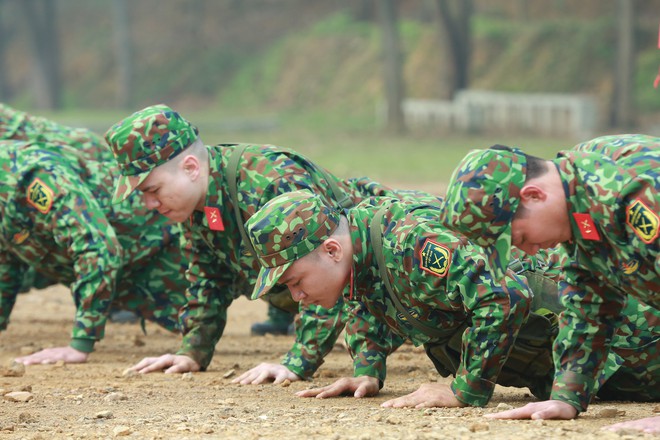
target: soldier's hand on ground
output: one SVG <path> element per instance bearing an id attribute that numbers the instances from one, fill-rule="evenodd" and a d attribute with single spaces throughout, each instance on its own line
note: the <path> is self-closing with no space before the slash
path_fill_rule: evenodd
<path id="1" fill-rule="evenodd" d="M 199 364 L 190 357 L 183 355 L 166 354 L 159 357 L 149 357 L 145 358 L 137 364 L 129 369 L 141 374 L 159 371 L 162 371 L 166 373 L 175 373 L 196 372 L 200 370 Z"/>
<path id="2" fill-rule="evenodd" d="M 418 408 L 441 407 L 462 407 L 466 405 L 457 399 L 449 386 L 444 384 L 424 384 L 414 392 L 407 395 L 386 401 L 380 406 L 385 407 L 397 408 L 412 407 Z"/>
<path id="3" fill-rule="evenodd" d="M 358 376 L 360 377 L 342 378 L 330 385 L 323 387 L 305 390 L 295 393 L 300 397 L 309 397 L 324 398 L 350 394 L 357 398 L 374 396 L 378 394 L 379 390 L 379 383 L 377 378 L 366 376 Z"/>
<path id="4" fill-rule="evenodd" d="M 75 349 L 69 346 L 64 347 L 58 347 L 45 349 L 27 356 L 16 358 L 15 361 L 25 365 L 42 364 L 50 364 L 62 361 L 65 363 L 83 363 L 87 361 L 89 354 Z"/>
<path id="5" fill-rule="evenodd" d="M 635 430 L 647 433 L 660 433 L 660 416 L 655 416 L 641 419 L 622 422 L 611 425 L 606 426 L 601 429 L 605 430 L 616 431 L 624 429 L 627 430 Z"/>
<path id="6" fill-rule="evenodd" d="M 301 378 L 286 367 L 280 364 L 262 363 L 251 369 L 232 380 L 232 383 L 238 383 L 242 385 L 253 384 L 260 384 L 273 381 L 273 384 L 279 384 L 283 382 L 287 379 L 292 382 L 300 380 Z"/>
<path id="7" fill-rule="evenodd" d="M 574 419 L 577 415 L 577 410 L 571 405 L 562 401 L 552 400 L 530 403 L 520 408 L 505 411 L 486 415 L 486 417 L 500 419 L 567 419 Z"/>

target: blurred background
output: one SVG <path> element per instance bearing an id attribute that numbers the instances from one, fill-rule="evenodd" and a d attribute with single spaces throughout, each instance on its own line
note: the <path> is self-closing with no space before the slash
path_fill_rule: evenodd
<path id="1" fill-rule="evenodd" d="M 298 150 L 341 177 L 369 176 L 395 186 L 441 192 L 459 158 L 470 148 L 485 148 L 496 143 L 520 147 L 548 159 L 558 150 L 603 134 L 634 132 L 660 135 L 660 89 L 653 86 L 660 64 L 660 0 L 0 0 L 0 100 L 18 109 L 74 126 L 85 126 L 103 134 L 114 122 L 147 105 L 165 102 L 199 127 L 205 143 L 236 142 L 272 143 Z"/>

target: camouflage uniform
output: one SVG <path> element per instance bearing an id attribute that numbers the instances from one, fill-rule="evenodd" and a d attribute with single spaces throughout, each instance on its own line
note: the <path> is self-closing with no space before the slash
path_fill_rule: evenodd
<path id="1" fill-rule="evenodd" d="M 42 141 L 67 145 L 77 150 L 87 159 L 98 161 L 111 161 L 113 156 L 111 151 L 100 136 L 88 129 L 70 127 L 45 118 L 31 115 L 25 112 L 14 109 L 6 104 L 0 103 L 0 140 Z"/>
<path id="2" fill-rule="evenodd" d="M 552 162 L 557 168 L 564 189 L 573 238 L 562 245 L 570 257 L 563 268 L 566 281 L 560 285 L 562 302 L 567 307 L 560 317 L 560 331 L 554 346 L 556 373 L 551 398 L 569 403 L 579 411 L 584 411 L 596 393 L 598 378 L 608 357 L 614 332 L 621 327 L 622 319 L 627 318 L 626 339 L 637 347 L 637 363 L 632 376 L 616 375 L 608 384 L 616 385 L 634 397 L 640 387 L 652 399 L 660 399 L 660 329 L 657 310 L 660 305 L 660 177 L 660 138 L 640 135 L 623 135 L 596 139 L 578 146 L 576 150 L 560 152 Z M 443 224 L 452 227 L 485 247 L 493 271 L 500 272 L 506 267 L 511 239 L 511 223 L 519 202 L 519 193 L 524 184 L 527 166 L 527 157 L 518 150 L 491 150 L 474 150 L 462 161 L 451 179 L 442 214 Z M 639 314 L 626 316 L 626 297 L 634 297 L 641 301 Z M 639 332 L 646 325 L 649 332 Z"/>
<path id="3" fill-rule="evenodd" d="M 178 229 L 166 223 L 164 218 L 143 208 L 139 197 L 131 197 L 120 205 L 112 205 L 110 191 L 118 174 L 116 168 L 84 157 L 75 149 L 62 145 L 40 142 L 0 141 L 0 247 L 0 329 L 6 329 L 20 284 L 21 276 L 27 266 L 35 266 L 40 274 L 70 286 L 76 307 L 71 347 L 84 352 L 92 352 L 95 341 L 103 339 L 107 313 L 113 301 L 125 308 L 172 331 L 178 331 L 178 309 L 183 302 L 185 260 L 179 254 L 180 235 Z"/>
<path id="4" fill-rule="evenodd" d="M 540 310 L 557 295 L 557 288 L 535 289 L 531 298 L 527 283 L 532 286 L 531 275 L 541 275 L 547 280 L 560 279 L 559 264 L 564 257 L 560 250 L 540 258 L 526 258 L 514 265 L 525 279 L 508 270 L 503 281 L 495 282 L 486 269 L 486 258 L 464 238 L 439 225 L 439 213 L 435 198 L 404 199 L 373 198 L 365 200 L 347 213 L 354 254 L 350 289 L 344 297 L 353 313 L 347 329 L 356 375 L 368 375 L 384 381 L 386 356 L 407 337 L 416 345 L 423 345 L 442 376 L 455 375 L 451 387 L 457 399 L 466 404 L 484 406 L 490 398 L 496 382 L 506 386 L 527 387 L 540 398 L 548 398 L 553 375 L 551 349 L 555 314 Z M 263 266 L 253 297 L 266 293 L 295 260 L 311 252 L 333 233 L 339 222 L 340 213 L 320 204 L 320 199 L 307 192 L 300 191 L 274 199 L 245 224 Z M 384 288 L 372 235 L 377 211 L 383 206 L 387 208 L 378 232 L 382 235 L 382 257 L 392 289 L 409 316 L 405 316 Z M 612 360 L 599 380 L 602 384 L 617 371 L 636 341 L 624 339 L 630 335 L 624 329 L 616 341 L 622 355 Z M 629 307 L 631 321 L 641 318 L 645 309 L 631 300 Z M 636 357 L 632 356 L 620 370 L 634 370 Z M 638 326 L 638 333 L 649 334 L 649 327 Z M 420 321 L 432 330 L 419 326 Z M 539 313 L 529 313 L 532 307 Z"/>
<path id="5" fill-rule="evenodd" d="M 368 179 L 341 181 L 291 150 L 270 145 L 248 145 L 241 156 L 236 182 L 238 206 L 234 206 L 229 188 L 229 163 L 232 152 L 245 144 L 221 144 L 205 147 L 208 152 L 209 168 L 209 179 L 204 212 L 194 211 L 189 222 L 181 223 L 186 238 L 183 247 L 190 257 L 190 265 L 186 273 L 189 284 L 186 294 L 187 300 L 181 314 L 184 338 L 178 354 L 193 358 L 204 370 L 209 365 L 216 345 L 223 333 L 227 317 L 227 309 L 234 299 L 243 294 L 249 293 L 259 271 L 259 263 L 243 243 L 235 213 L 238 208 L 242 223 L 268 201 L 280 194 L 300 189 L 308 189 L 322 196 L 329 204 L 333 195 L 327 178 L 333 179 L 338 188 L 355 203 L 365 195 L 392 194 L 390 189 Z M 148 175 L 152 169 L 180 153 L 198 138 L 198 130 L 173 110 L 163 105 L 156 105 L 139 111 L 111 127 L 106 134 L 106 139 L 113 150 L 122 173 L 114 198 L 120 199 L 135 189 Z M 301 377 L 308 377 L 321 365 L 323 357 L 330 348 L 343 328 L 344 318 L 340 307 L 328 311 L 320 307 L 313 307 L 303 311 L 301 324 L 296 326 L 296 342 L 283 361 L 285 366 Z"/>
<path id="6" fill-rule="evenodd" d="M 86 159 L 98 161 L 112 161 L 112 153 L 100 136 L 87 129 L 70 127 L 42 117 L 34 116 L 22 111 L 17 110 L 0 102 L 0 140 L 44 141 L 73 147 Z M 51 285 L 55 282 L 43 276 L 37 276 L 34 267 L 30 266 L 25 273 L 20 292 L 27 292 L 32 287 L 40 289 Z"/>

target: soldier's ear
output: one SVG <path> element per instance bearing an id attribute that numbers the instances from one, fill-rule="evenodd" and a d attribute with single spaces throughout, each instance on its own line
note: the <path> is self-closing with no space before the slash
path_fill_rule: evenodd
<path id="1" fill-rule="evenodd" d="M 321 246 L 322 246 L 322 251 L 330 257 L 334 261 L 339 262 L 343 257 L 343 248 L 339 241 L 334 238 L 330 237 L 323 242 Z"/>
<path id="2" fill-rule="evenodd" d="M 527 184 L 523 186 L 520 192 L 520 196 L 521 200 L 525 203 L 530 202 L 541 201 L 545 201 L 547 197 L 547 194 L 545 190 L 539 186 L 535 184 Z"/>
<path id="3" fill-rule="evenodd" d="M 191 154 L 189 154 L 182 158 L 181 167 L 184 173 L 189 176 L 192 180 L 196 180 L 199 176 L 201 168 L 201 165 L 198 158 Z"/>

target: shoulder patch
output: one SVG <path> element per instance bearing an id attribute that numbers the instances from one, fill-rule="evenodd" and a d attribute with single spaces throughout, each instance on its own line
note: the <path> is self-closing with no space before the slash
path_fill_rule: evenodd
<path id="1" fill-rule="evenodd" d="M 641 200 L 637 199 L 628 206 L 626 213 L 626 222 L 633 230 L 638 237 L 645 243 L 649 244 L 655 240 L 658 237 L 660 229 L 660 220 L 657 214 L 648 208 Z"/>
<path id="2" fill-rule="evenodd" d="M 27 199 L 28 203 L 36 208 L 40 213 L 47 214 L 52 206 L 54 194 L 53 190 L 42 181 L 37 178 L 27 187 Z"/>
<path id="3" fill-rule="evenodd" d="M 421 269 L 434 275 L 440 277 L 445 277 L 449 272 L 451 264 L 451 250 L 446 246 L 433 241 L 427 238 L 422 248 L 419 256 Z"/>

